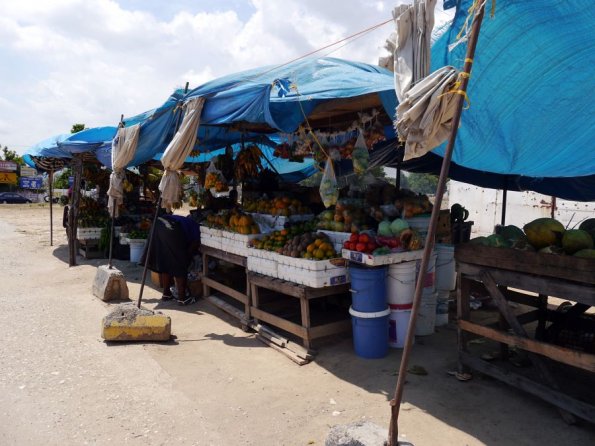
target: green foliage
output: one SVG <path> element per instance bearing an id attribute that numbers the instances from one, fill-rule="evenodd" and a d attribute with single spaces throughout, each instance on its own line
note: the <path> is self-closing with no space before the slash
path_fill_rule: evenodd
<path id="1" fill-rule="evenodd" d="M 54 187 L 56 188 L 63 189 L 69 189 L 68 178 L 73 175 L 72 174 L 72 170 L 69 168 L 67 168 L 62 170 L 60 174 L 56 176 L 54 183 Z"/>
<path id="2" fill-rule="evenodd" d="M 415 173 L 411 173 L 407 175 L 407 179 L 406 183 L 408 188 L 415 192 L 425 194 L 435 194 L 438 182 L 438 176 L 427 174 Z"/>
<path id="3" fill-rule="evenodd" d="M 18 155 L 15 150 L 11 150 L 6 146 L 5 145 L 2 149 L 2 155 L 0 155 L 0 159 L 2 160 L 15 162 L 19 165 L 25 165 L 25 164 L 21 156 Z"/>
<path id="4" fill-rule="evenodd" d="M 81 123 L 74 123 L 71 129 L 71 133 L 73 134 L 85 129 L 85 124 Z"/>

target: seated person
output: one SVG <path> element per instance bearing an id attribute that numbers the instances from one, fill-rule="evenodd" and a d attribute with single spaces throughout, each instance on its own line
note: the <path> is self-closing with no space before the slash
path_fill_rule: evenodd
<path id="1" fill-rule="evenodd" d="M 147 243 L 140 263 L 144 265 L 145 259 L 149 269 L 160 274 L 161 283 L 163 287 L 162 301 L 168 301 L 173 299 L 171 288 L 174 282 L 178 292 L 178 302 L 183 305 L 195 302 L 187 291 L 187 277 L 188 269 L 200 245 L 200 226 L 191 216 L 186 217 L 172 214 L 163 214 L 157 218 L 150 252 L 147 259 L 147 250 L 150 243 Z"/>

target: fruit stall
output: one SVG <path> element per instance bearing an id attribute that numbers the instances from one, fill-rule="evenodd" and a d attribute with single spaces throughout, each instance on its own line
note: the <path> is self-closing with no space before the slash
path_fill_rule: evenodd
<path id="1" fill-rule="evenodd" d="M 459 286 L 457 292 L 459 370 L 461 379 L 468 379 L 470 370 L 475 370 L 532 394 L 558 407 L 562 417 L 569 423 L 574 423 L 577 417 L 595 423 L 595 393 L 589 384 L 595 371 L 595 317 L 590 309 L 595 307 L 595 219 L 589 219 L 581 223 L 578 229 L 567 229 L 553 218 L 540 218 L 525 225 L 523 229 L 510 225 L 498 228 L 498 233 L 473 239 L 469 242 L 457 246 L 455 256 Z M 470 311 L 471 295 L 481 286 L 497 307 L 497 319 L 474 320 Z M 480 336 L 500 346 L 499 353 L 483 353 L 470 342 L 473 336 Z M 568 299 L 561 304 L 555 299 Z"/>

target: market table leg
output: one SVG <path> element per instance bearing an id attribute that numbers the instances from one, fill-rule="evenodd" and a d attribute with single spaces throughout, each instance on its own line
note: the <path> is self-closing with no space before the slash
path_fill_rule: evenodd
<path id="1" fill-rule="evenodd" d="M 310 320 L 310 315 L 309 300 L 305 297 L 301 297 L 300 299 L 301 313 L 302 325 L 306 330 L 306 336 L 303 340 L 303 344 L 305 348 L 309 349 L 311 344 L 310 333 L 310 329 L 311 325 Z"/>
<path id="2" fill-rule="evenodd" d="M 208 255 L 204 252 L 202 256 L 203 262 L 203 278 L 209 277 L 208 276 Z M 210 287 L 206 284 L 204 280 L 203 281 L 203 295 L 206 299 L 210 294 Z"/>
<path id="3" fill-rule="evenodd" d="M 537 327 L 536 326 L 535 338 L 539 340 L 543 340 L 544 338 L 546 322 L 547 322 L 547 314 L 548 296 L 543 294 L 539 294 L 538 299 L 538 303 L 539 317 Z"/>
<path id="4" fill-rule="evenodd" d="M 468 321 L 470 320 L 470 281 L 459 272 L 457 275 L 457 280 L 458 284 L 457 289 L 457 320 L 459 321 L 463 320 Z M 468 353 L 467 341 L 468 335 L 461 327 L 459 323 L 457 326 L 457 336 L 459 357 L 458 370 L 460 374 L 469 373 L 469 368 L 463 364 L 463 356 Z"/>

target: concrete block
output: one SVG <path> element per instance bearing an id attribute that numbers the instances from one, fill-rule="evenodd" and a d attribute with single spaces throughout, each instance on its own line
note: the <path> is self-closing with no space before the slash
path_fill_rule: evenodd
<path id="1" fill-rule="evenodd" d="M 122 272 L 115 268 L 109 269 L 108 265 L 102 265 L 98 267 L 93 285 L 93 294 L 97 297 L 104 301 L 119 300 L 125 300 L 129 299 L 129 292 L 125 278 Z"/>
<path id="2" fill-rule="evenodd" d="M 108 341 L 166 341 L 170 339 L 171 333 L 171 320 L 169 316 L 143 308 L 139 308 L 133 303 L 127 303 L 116 306 L 102 321 L 102 338 Z"/>
<path id="3" fill-rule="evenodd" d="M 350 424 L 333 426 L 326 439 L 325 446 L 383 446 L 387 444 L 388 434 L 388 430 L 368 421 L 359 421 Z"/>

